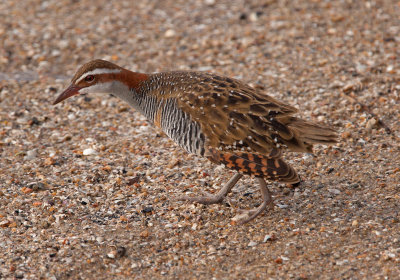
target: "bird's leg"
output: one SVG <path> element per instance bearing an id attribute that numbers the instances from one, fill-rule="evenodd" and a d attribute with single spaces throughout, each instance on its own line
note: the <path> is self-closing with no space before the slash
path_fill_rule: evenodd
<path id="1" fill-rule="evenodd" d="M 179 197 L 178 200 L 184 200 L 193 202 L 197 202 L 203 204 L 209 205 L 210 204 L 214 204 L 222 202 L 225 197 L 231 190 L 243 175 L 238 173 L 237 173 L 229 180 L 217 194 L 213 195 L 209 194 L 205 194 L 204 196 L 195 197 L 185 196 Z"/>
<path id="2" fill-rule="evenodd" d="M 274 207 L 273 199 L 265 181 L 263 178 L 257 177 L 259 178 L 256 178 L 259 184 L 260 189 L 263 201 L 261 205 L 256 208 L 249 210 L 240 210 L 241 213 L 235 216 L 232 220 L 239 223 L 239 224 L 243 224 L 248 222 L 252 220 L 256 217 L 268 207 L 268 206 L 272 208 Z"/>

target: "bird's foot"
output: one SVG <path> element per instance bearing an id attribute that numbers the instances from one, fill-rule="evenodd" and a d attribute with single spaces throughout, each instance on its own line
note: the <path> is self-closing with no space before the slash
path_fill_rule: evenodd
<path id="1" fill-rule="evenodd" d="M 239 224 L 244 224 L 252 220 L 268 208 L 272 210 L 274 207 L 274 203 L 271 201 L 266 201 L 256 208 L 248 210 L 240 209 L 237 210 L 238 214 L 234 217 L 231 220 Z"/>
<path id="2" fill-rule="evenodd" d="M 274 207 L 274 203 L 271 195 L 266 184 L 264 179 L 260 178 L 257 178 L 258 182 L 259 180 L 259 185 L 263 200 L 262 204 L 256 208 L 249 210 L 238 210 L 239 214 L 235 216 L 232 220 L 233 221 L 239 224 L 243 224 L 248 222 L 254 219 L 255 218 L 268 207 L 272 210 Z"/>

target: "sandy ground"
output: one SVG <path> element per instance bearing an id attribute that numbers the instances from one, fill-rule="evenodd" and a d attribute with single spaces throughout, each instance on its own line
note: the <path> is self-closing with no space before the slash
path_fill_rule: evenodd
<path id="1" fill-rule="evenodd" d="M 0 1 L 0 279 L 290 279 L 400 279 L 400 47 L 400 1 L 220 1 L 216 0 L 116 1 L 59 0 L 49 1 Z M 217 191 L 234 173 L 186 153 L 127 105 L 109 95 L 93 95 L 71 99 L 56 106 L 51 105 L 57 94 L 66 86 L 77 67 L 94 58 L 107 59 L 135 71 L 146 72 L 186 69 L 209 71 L 241 79 L 275 97 L 300 108 L 300 116 L 336 127 L 342 139 L 335 147 L 316 146 L 314 155 L 286 153 L 285 157 L 294 165 L 304 181 L 296 188 L 276 183 L 270 185 L 277 206 L 248 224 L 236 225 L 230 221 L 238 208 L 253 208 L 262 201 L 254 181 L 249 178 L 242 180 L 222 205 L 205 206 L 177 201 L 180 195 Z"/>

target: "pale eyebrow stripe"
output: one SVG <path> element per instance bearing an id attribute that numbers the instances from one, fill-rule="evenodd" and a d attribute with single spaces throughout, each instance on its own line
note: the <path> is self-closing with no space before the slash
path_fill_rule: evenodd
<path id="1" fill-rule="evenodd" d="M 78 79 L 76 80 L 75 84 L 79 83 L 81 81 L 89 75 L 103 74 L 116 73 L 120 73 L 121 71 L 121 69 L 112 69 L 104 68 L 100 68 L 88 72 L 83 75 Z"/>

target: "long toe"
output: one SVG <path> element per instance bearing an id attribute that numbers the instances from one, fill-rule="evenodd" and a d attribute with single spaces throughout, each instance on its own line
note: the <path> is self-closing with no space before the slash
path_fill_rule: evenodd
<path id="1" fill-rule="evenodd" d="M 176 200 L 183 201 L 196 202 L 198 203 L 207 205 L 221 203 L 223 200 L 225 198 L 218 195 L 205 194 L 202 196 L 193 196 L 195 197 L 187 196 L 181 196 Z"/>
<path id="2" fill-rule="evenodd" d="M 247 210 L 240 209 L 238 212 L 239 212 L 233 219 L 232 217 L 232 221 L 236 222 L 239 224 L 243 224 L 248 222 L 252 220 L 258 216 L 261 213 L 266 210 L 266 209 L 268 205 L 263 203 L 263 204 L 256 208 L 255 209 Z"/>
<path id="3" fill-rule="evenodd" d="M 211 204 L 221 203 L 226 196 L 228 194 L 238 181 L 243 175 L 238 173 L 237 173 L 229 180 L 217 194 L 213 195 L 205 193 L 203 193 L 203 196 L 194 197 L 186 196 L 179 197 L 178 200 L 182 201 L 186 201 L 195 202 L 208 205 Z"/>

